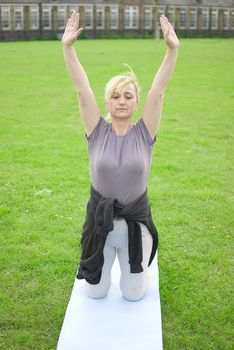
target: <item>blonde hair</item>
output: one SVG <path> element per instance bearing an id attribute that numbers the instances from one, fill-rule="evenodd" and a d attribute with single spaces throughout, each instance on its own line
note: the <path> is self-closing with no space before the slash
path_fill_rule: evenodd
<path id="1" fill-rule="evenodd" d="M 111 78 L 107 83 L 105 87 L 105 101 L 109 101 L 113 93 L 114 92 L 118 93 L 122 93 L 129 84 L 133 84 L 135 88 L 136 92 L 137 102 L 139 102 L 140 87 L 137 78 L 130 66 L 127 66 L 132 70 L 129 72 L 122 73 Z M 110 122 L 111 118 L 110 113 L 108 113 L 105 119 Z"/>

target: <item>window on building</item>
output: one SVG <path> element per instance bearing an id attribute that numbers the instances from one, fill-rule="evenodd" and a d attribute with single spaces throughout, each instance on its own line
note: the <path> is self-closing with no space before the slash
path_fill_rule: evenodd
<path id="1" fill-rule="evenodd" d="M 202 11 L 202 29 L 208 29 L 209 25 L 209 9 L 207 8 L 203 8 Z"/>
<path id="2" fill-rule="evenodd" d="M 85 11 L 84 22 L 85 28 L 89 29 L 93 28 L 93 7 L 91 6 L 87 6 L 85 7 Z"/>
<path id="3" fill-rule="evenodd" d="M 186 27 L 186 9 L 180 9 L 179 14 L 179 28 L 181 29 L 185 29 Z"/>
<path id="4" fill-rule="evenodd" d="M 216 9 L 212 9 L 211 12 L 211 29 L 216 30 L 214 29 L 218 29 L 218 10 Z"/>
<path id="5" fill-rule="evenodd" d="M 234 27 L 234 10 L 232 10 L 231 15 L 231 28 L 233 31 Z"/>
<path id="6" fill-rule="evenodd" d="M 144 7 L 144 28 L 147 29 L 152 29 L 152 7 Z"/>
<path id="7" fill-rule="evenodd" d="M 195 8 L 191 8 L 190 11 L 190 29 L 196 29 L 197 27 L 197 9 Z"/>
<path id="8" fill-rule="evenodd" d="M 1 6 L 1 18 L 2 26 L 2 30 L 10 30 L 10 7 L 8 6 Z"/>
<path id="9" fill-rule="evenodd" d="M 223 15 L 223 29 L 226 29 L 227 30 L 229 26 L 229 14 L 228 10 L 224 10 Z"/>
<path id="10" fill-rule="evenodd" d="M 161 28 L 160 20 L 160 16 L 163 15 L 165 15 L 165 8 L 164 7 L 161 7 L 157 8 L 157 26 Z"/>
<path id="11" fill-rule="evenodd" d="M 110 9 L 110 28 L 113 29 L 117 29 L 118 27 L 118 7 L 113 7 L 113 5 Z"/>
<path id="12" fill-rule="evenodd" d="M 134 7 L 132 11 L 132 25 L 134 28 L 138 28 L 138 8 L 136 7 Z"/>
<path id="13" fill-rule="evenodd" d="M 51 29 L 51 7 L 43 7 L 42 12 L 42 25 L 43 29 Z"/>
<path id="14" fill-rule="evenodd" d="M 57 10 L 57 15 L 58 25 L 58 29 L 64 29 L 66 24 L 66 7 L 64 6 L 59 6 Z"/>
<path id="15" fill-rule="evenodd" d="M 15 17 L 15 30 L 23 30 L 23 6 L 15 6 L 15 13 L 14 11 Z"/>
<path id="16" fill-rule="evenodd" d="M 105 13 L 105 8 L 102 6 L 97 6 L 96 9 L 96 28 L 99 29 L 104 29 L 105 25 L 104 26 L 105 17 L 104 19 Z"/>
<path id="17" fill-rule="evenodd" d="M 138 28 L 139 24 L 139 8 L 135 6 L 126 6 L 124 10 L 124 23 L 125 29 L 133 29 Z"/>
<path id="18" fill-rule="evenodd" d="M 39 9 L 37 5 L 33 6 L 32 4 L 30 7 L 30 29 L 32 30 L 39 29 Z"/>
<path id="19" fill-rule="evenodd" d="M 125 9 L 124 17 L 124 21 L 125 27 L 126 28 L 130 27 L 130 11 L 129 9 Z"/>

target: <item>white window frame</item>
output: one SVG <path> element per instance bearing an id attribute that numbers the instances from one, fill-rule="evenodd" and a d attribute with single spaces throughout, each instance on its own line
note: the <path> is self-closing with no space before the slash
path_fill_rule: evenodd
<path id="1" fill-rule="evenodd" d="M 110 6 L 110 29 L 118 29 L 119 25 L 119 10 L 118 6 Z M 114 22 L 112 22 L 113 18 L 113 15 L 117 17 L 115 17 L 116 21 L 116 25 L 111 24 Z"/>
<path id="2" fill-rule="evenodd" d="M 38 5 L 30 5 L 30 29 L 33 30 L 38 30 L 39 28 L 39 9 Z M 34 15 L 35 15 L 34 20 L 35 18 L 35 22 L 32 21 Z"/>
<path id="3" fill-rule="evenodd" d="M 211 11 L 211 30 L 217 30 L 218 28 L 218 9 L 216 8 L 212 8 Z M 215 24 L 213 23 L 213 19 L 215 19 Z M 213 14 L 215 15 L 213 18 Z"/>
<path id="4" fill-rule="evenodd" d="M 67 9 L 66 11 L 66 6 L 57 6 L 57 17 L 58 29 L 65 29 L 66 23 L 66 15 Z M 60 23 L 61 20 L 61 25 Z"/>
<path id="5" fill-rule="evenodd" d="M 185 29 L 186 27 L 187 12 L 186 8 L 180 8 L 179 11 L 179 29 Z M 181 14 L 184 15 L 184 25 L 181 25 Z"/>
<path id="6" fill-rule="evenodd" d="M 223 12 L 223 28 L 224 30 L 228 30 L 229 28 L 229 13 L 228 9 L 225 9 Z M 224 26 L 224 19 L 226 15 L 226 26 Z"/>
<path id="7" fill-rule="evenodd" d="M 105 27 L 105 7 L 103 6 L 98 6 L 97 4 L 95 13 L 96 19 L 96 29 L 104 29 Z M 99 11 L 101 15 L 101 19 L 102 23 L 101 25 L 98 25 L 98 13 Z"/>
<path id="8" fill-rule="evenodd" d="M 193 7 L 194 8 L 190 8 L 190 15 L 189 13 L 190 19 L 189 17 L 190 21 L 189 21 L 190 23 L 190 28 L 191 30 L 195 29 L 193 30 L 197 29 L 197 8 Z M 194 27 L 191 23 L 192 15 L 194 15 Z"/>
<path id="9" fill-rule="evenodd" d="M 19 31 L 24 30 L 24 19 L 23 6 L 21 5 L 15 5 L 14 8 L 14 27 L 15 31 Z M 16 28 L 16 15 L 17 11 L 20 15 L 20 22 L 18 26 Z"/>
<path id="10" fill-rule="evenodd" d="M 209 8 L 203 8 L 202 11 L 202 29 L 206 29 L 206 31 L 209 27 Z M 206 22 L 204 25 L 204 18 Z"/>
<path id="11" fill-rule="evenodd" d="M 85 6 L 84 11 L 84 25 L 85 29 L 93 29 L 93 6 Z M 86 16 L 89 15 L 90 13 L 90 25 L 86 25 Z"/>
<path id="12" fill-rule="evenodd" d="M 152 29 L 152 6 L 144 6 L 144 29 Z M 149 24 L 146 23 L 146 19 L 149 20 Z M 146 17 L 149 16 L 148 18 Z"/>
<path id="13" fill-rule="evenodd" d="M 139 7 L 137 6 L 125 6 L 124 11 L 124 28 L 127 29 L 138 29 L 139 27 Z M 126 17 L 127 13 L 129 16 L 129 24 L 126 24 Z M 134 13 L 136 16 L 136 25 L 134 25 Z"/>
<path id="14" fill-rule="evenodd" d="M 10 6 L 8 5 L 2 5 L 1 8 L 1 19 L 2 27 L 2 31 L 9 31 L 10 29 L 10 18 L 11 20 Z M 8 26 L 4 27 L 3 25 L 4 17 L 4 13 L 6 16 L 6 18 L 5 18 L 8 24 Z"/>
<path id="15" fill-rule="evenodd" d="M 48 30 L 52 29 L 52 19 L 51 6 L 43 6 L 42 9 L 42 26 L 43 30 Z M 45 13 L 48 14 L 49 24 L 50 25 L 46 26 L 44 24 L 44 17 Z"/>

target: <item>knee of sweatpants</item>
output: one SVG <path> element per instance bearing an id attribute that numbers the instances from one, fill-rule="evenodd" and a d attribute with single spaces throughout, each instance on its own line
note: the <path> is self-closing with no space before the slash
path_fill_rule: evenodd
<path id="1" fill-rule="evenodd" d="M 100 284 L 101 283 L 94 285 L 90 284 L 86 282 L 85 284 L 86 286 L 86 291 L 89 297 L 95 299 L 99 299 L 104 298 L 107 294 L 110 288 L 111 284 L 110 280 L 108 283 L 102 284 L 104 283 Z"/>
<path id="2" fill-rule="evenodd" d="M 145 294 L 146 290 L 146 286 L 145 283 L 141 283 L 143 284 L 133 285 L 120 285 L 121 290 L 124 297 L 126 299 L 130 301 L 137 301 L 143 298 Z"/>

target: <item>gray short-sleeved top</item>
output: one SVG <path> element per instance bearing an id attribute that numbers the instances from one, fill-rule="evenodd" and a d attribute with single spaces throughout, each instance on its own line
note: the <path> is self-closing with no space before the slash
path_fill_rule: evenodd
<path id="1" fill-rule="evenodd" d="M 106 121 L 104 117 L 100 116 L 100 120 L 90 135 L 87 137 L 91 182 L 94 188 L 103 196 L 107 198 L 116 198 L 121 204 L 126 205 L 132 202 L 144 192 L 147 186 L 147 182 L 150 172 L 152 158 L 153 148 L 156 141 L 156 135 L 153 140 L 141 116 L 125 135 L 121 136 L 117 135 L 113 129 L 112 124 Z"/>

